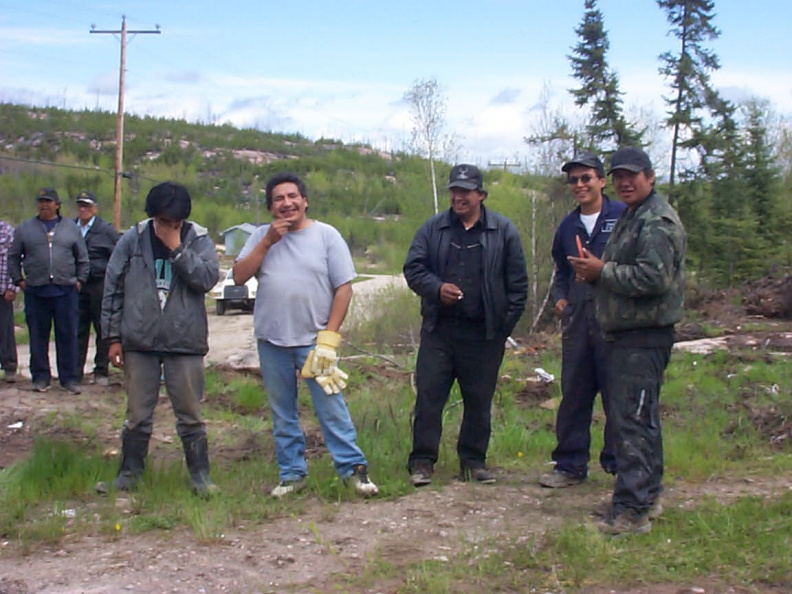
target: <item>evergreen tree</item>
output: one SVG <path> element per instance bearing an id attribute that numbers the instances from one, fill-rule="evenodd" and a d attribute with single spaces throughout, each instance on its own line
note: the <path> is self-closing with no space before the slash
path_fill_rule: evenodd
<path id="1" fill-rule="evenodd" d="M 587 130 L 592 148 L 602 150 L 604 145 L 609 143 L 614 147 L 630 144 L 640 144 L 641 134 L 635 131 L 626 120 L 623 113 L 622 94 L 619 88 L 619 77 L 608 67 L 607 54 L 609 43 L 607 32 L 604 28 L 602 14 L 596 5 L 596 0 L 585 0 L 585 11 L 582 23 L 574 30 L 580 39 L 572 50 L 572 55 L 568 56 L 573 70 L 573 76 L 582 84 L 578 89 L 569 89 L 578 107 L 590 106 L 590 113 Z"/>
<path id="2" fill-rule="evenodd" d="M 666 124 L 672 128 L 672 141 L 669 186 L 669 198 L 673 201 L 675 197 L 675 180 L 679 147 L 694 148 L 696 143 L 696 132 L 702 124 L 701 109 L 710 109 L 717 96 L 710 83 L 710 73 L 721 66 L 715 52 L 704 47 L 704 42 L 719 38 L 720 32 L 714 25 L 714 0 L 657 0 L 658 7 L 666 11 L 673 35 L 679 39 L 679 53 L 667 52 L 660 55 L 661 66 L 658 71 L 668 79 L 672 94 L 664 98 L 669 108 Z M 682 138 L 685 132 L 690 132 L 694 138 L 686 140 Z"/>
<path id="3" fill-rule="evenodd" d="M 787 234 L 789 215 L 788 208 L 784 208 L 781 193 L 781 181 L 780 168 L 777 166 L 773 148 L 769 140 L 767 123 L 770 116 L 767 104 L 756 100 L 750 100 L 743 107 L 746 119 L 745 126 L 745 167 L 746 197 L 757 219 L 759 233 L 768 239 L 775 235 Z"/>

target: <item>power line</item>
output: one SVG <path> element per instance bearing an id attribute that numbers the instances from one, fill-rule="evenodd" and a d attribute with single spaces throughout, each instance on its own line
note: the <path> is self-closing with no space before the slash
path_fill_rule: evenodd
<path id="1" fill-rule="evenodd" d="M 95 34 L 120 34 L 121 49 L 118 100 L 118 112 L 116 122 L 116 142 L 115 165 L 114 194 L 114 223 L 116 228 L 120 230 L 121 208 L 121 178 L 123 174 L 123 146 L 124 136 L 123 132 L 124 118 L 124 88 L 126 55 L 127 35 L 146 34 L 161 34 L 158 24 L 155 30 L 127 30 L 126 17 L 122 15 L 122 25 L 121 30 L 98 30 L 93 24 L 90 33 Z"/>

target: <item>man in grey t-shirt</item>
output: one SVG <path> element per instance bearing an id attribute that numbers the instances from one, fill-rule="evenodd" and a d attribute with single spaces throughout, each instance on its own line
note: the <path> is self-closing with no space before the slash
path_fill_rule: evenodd
<path id="1" fill-rule="evenodd" d="M 281 497 L 304 488 L 308 470 L 305 458 L 305 437 L 299 425 L 297 370 L 306 380 L 327 447 L 342 480 L 350 479 L 357 493 L 366 497 L 378 494 L 378 488 L 368 477 L 368 462 L 356 442 L 356 432 L 341 391 L 345 386 L 346 375 L 336 367 L 337 349 L 341 341 L 339 330 L 348 310 L 352 295 L 351 281 L 356 275 L 348 247 L 337 230 L 329 225 L 307 218 L 308 199 L 304 182 L 293 173 L 281 173 L 271 177 L 266 186 L 266 202 L 274 221 L 256 230 L 247 241 L 236 261 L 233 272 L 235 284 L 242 285 L 255 274 L 258 282 L 254 313 L 254 330 L 257 342 L 262 377 L 269 399 L 281 482 L 271 491 L 272 497 Z"/>

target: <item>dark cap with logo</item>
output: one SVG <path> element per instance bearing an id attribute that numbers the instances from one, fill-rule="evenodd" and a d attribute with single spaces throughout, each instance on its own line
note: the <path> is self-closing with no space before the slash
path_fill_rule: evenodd
<path id="1" fill-rule="evenodd" d="M 36 198 L 38 200 L 50 200 L 60 204 L 60 200 L 57 192 L 54 188 L 47 187 L 39 189 Z"/>
<path id="2" fill-rule="evenodd" d="M 607 174 L 611 174 L 614 170 L 622 169 L 637 173 L 646 170 L 653 170 L 651 161 L 648 155 L 641 149 L 634 147 L 625 147 L 612 154 L 610 161 L 610 168 Z"/>
<path id="3" fill-rule="evenodd" d="M 96 196 L 92 192 L 88 191 L 81 191 L 78 195 L 76 201 L 78 204 L 82 204 L 95 205 L 98 203 Z"/>
<path id="4" fill-rule="evenodd" d="M 483 177 L 481 172 L 476 166 L 468 164 L 460 164 L 453 167 L 450 173 L 447 189 L 458 187 L 468 190 L 475 190 L 484 191 L 483 184 Z"/>
<path id="5" fill-rule="evenodd" d="M 604 177 L 605 174 L 602 162 L 594 153 L 588 152 L 582 152 L 575 155 L 573 159 L 563 165 L 562 172 L 568 172 L 572 167 L 579 166 L 594 169 L 599 177 Z"/>

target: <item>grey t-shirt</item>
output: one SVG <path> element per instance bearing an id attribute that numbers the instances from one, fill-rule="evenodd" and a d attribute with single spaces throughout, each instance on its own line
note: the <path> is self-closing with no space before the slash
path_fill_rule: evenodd
<path id="1" fill-rule="evenodd" d="M 254 313 L 254 332 L 257 339 L 266 340 L 276 345 L 286 347 L 314 344 L 317 331 L 325 328 L 331 309 L 335 289 L 355 278 L 356 274 L 349 248 L 340 233 L 330 225 L 315 221 L 300 231 L 290 231 L 270 248 L 256 275 L 258 283 Z M 246 242 L 237 259 L 245 258 L 266 234 L 269 224 L 256 229 Z"/>

